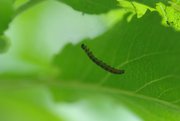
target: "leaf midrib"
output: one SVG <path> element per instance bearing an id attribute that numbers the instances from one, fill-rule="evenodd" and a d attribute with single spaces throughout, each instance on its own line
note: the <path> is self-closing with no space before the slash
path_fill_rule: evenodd
<path id="1" fill-rule="evenodd" d="M 152 97 L 140 94 L 126 90 L 119 89 L 115 88 L 107 87 L 98 85 L 88 84 L 80 83 L 76 81 L 70 82 L 66 82 L 58 80 L 50 81 L 49 80 L 39 81 L 38 80 L 35 82 L 32 80 L 28 80 L 27 84 L 19 85 L 19 83 L 13 84 L 11 88 L 8 82 L 7 84 L 5 83 L 4 83 L 0 85 L 4 88 L 0 88 L 1 90 L 5 89 L 9 89 L 7 90 L 11 89 L 9 88 L 13 89 L 13 87 L 18 86 L 14 89 L 19 89 L 28 88 L 36 86 L 52 86 L 57 87 L 57 86 L 63 89 L 69 89 L 83 90 L 94 91 L 98 91 L 100 93 L 106 93 L 104 92 L 111 94 L 119 94 L 127 96 L 137 97 L 141 99 L 143 99 L 149 101 L 153 101 L 162 105 L 166 106 L 170 108 L 172 108 L 180 112 L 180 107 L 164 100 L 159 99 Z M 15 80 L 18 81 L 20 80 Z"/>
<path id="2" fill-rule="evenodd" d="M 163 105 L 174 109 L 180 112 L 180 107 L 171 103 L 167 102 L 168 101 L 163 100 L 148 96 L 139 94 L 126 90 L 119 89 L 107 87 L 97 86 L 90 84 L 84 84 L 77 82 L 70 83 L 58 82 L 59 83 L 54 83 L 53 85 L 55 84 L 57 87 L 57 85 L 63 88 L 71 88 L 71 89 L 73 88 L 79 90 L 86 90 L 93 91 L 104 92 L 102 93 L 106 92 L 107 95 L 107 92 L 111 94 L 119 94 L 128 96 L 137 97 L 141 99 L 143 99 L 149 101 L 153 101 L 157 103 L 159 103 Z"/>

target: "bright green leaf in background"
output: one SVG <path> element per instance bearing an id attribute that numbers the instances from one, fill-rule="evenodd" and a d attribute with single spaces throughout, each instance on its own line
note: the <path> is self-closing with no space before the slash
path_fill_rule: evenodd
<path id="1" fill-rule="evenodd" d="M 48 1 L 42 0 L 0 0 L 0 52 L 4 52 L 0 56 L 0 120 L 5 121 L 50 121 L 142 121 L 180 121 L 180 76 L 180 36 L 179 32 L 180 26 L 179 1 L 149 1 L 101 0 L 77 0 L 79 1 L 67 0 Z M 125 70 L 125 73 L 121 75 L 114 75 L 100 68 L 91 61 L 80 47 L 82 43 L 86 44 L 97 58 L 116 68 Z"/>
<path id="2" fill-rule="evenodd" d="M 180 8 L 179 10 L 180 6 L 178 4 L 172 3 L 171 2 L 171 6 L 166 6 L 160 3 L 159 5 L 158 3 L 157 9 L 162 16 L 163 16 L 164 22 L 165 23 L 169 26 L 173 27 L 179 31 L 180 25 L 180 14 L 179 16 Z"/>

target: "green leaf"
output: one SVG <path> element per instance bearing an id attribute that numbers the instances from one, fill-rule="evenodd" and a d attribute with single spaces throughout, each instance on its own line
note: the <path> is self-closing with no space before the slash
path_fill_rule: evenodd
<path id="1" fill-rule="evenodd" d="M 132 18 L 131 22 L 127 22 L 128 15 L 125 16 L 124 20 L 120 22 L 111 29 L 102 35 L 92 40 L 88 39 L 83 41 L 92 51 L 95 56 L 110 65 L 119 69 L 124 69 L 126 74 L 116 75 L 108 72 L 99 67 L 90 60 L 80 46 L 80 44 L 76 45 L 69 44 L 55 57 L 54 62 L 59 69 L 59 81 L 53 85 L 57 85 L 51 89 L 54 95 L 58 100 L 62 99 L 61 96 L 67 97 L 70 100 L 80 97 L 92 94 L 92 95 L 100 93 L 106 94 L 122 101 L 143 118 L 147 121 L 175 121 L 180 120 L 180 92 L 180 62 L 180 38 L 179 33 L 168 27 L 161 25 L 161 19 L 157 12 L 147 12 L 142 18 L 138 19 L 136 17 Z"/>
<path id="2" fill-rule="evenodd" d="M 58 0 L 61 1 L 69 5 L 76 10 L 81 11 L 84 13 L 97 14 L 104 13 L 110 11 L 110 10 L 118 8 L 118 2 L 115 0 Z"/>
<path id="3" fill-rule="evenodd" d="M 169 0 L 157 0 L 159 1 L 155 0 L 133 0 L 139 3 L 141 3 L 147 5 L 151 7 L 155 7 L 157 3 L 161 3 L 160 2 L 165 4 L 169 4 L 168 3 Z M 128 0 L 130 1 L 132 0 Z"/>
<path id="4" fill-rule="evenodd" d="M 14 0 L 1 0 L 0 3 L 0 35 L 3 35 L 5 31 L 6 30 L 7 30 L 11 21 L 18 15 L 26 10 L 40 2 L 45 1 L 43 0 L 36 0 L 24 1 L 19 2 L 24 4 L 21 5 L 17 7 L 19 8 L 15 9 L 16 7 L 16 1 Z"/>
<path id="5" fill-rule="evenodd" d="M 163 4 L 158 4 L 157 7 L 157 11 L 162 15 L 163 19 L 163 23 L 167 26 L 173 27 L 174 28 L 179 31 L 180 29 L 180 5 L 179 5 L 175 3 L 171 2 L 171 6 L 166 6 Z"/>
<path id="6" fill-rule="evenodd" d="M 13 0 L 1 0 L 0 3 L 0 35 L 3 35 L 4 31 L 8 28 L 9 24 L 12 19 L 14 15 Z"/>
<path id="7" fill-rule="evenodd" d="M 123 9 L 124 9 L 128 10 L 137 15 L 138 19 L 139 18 L 145 14 L 148 8 L 150 11 L 156 10 L 155 9 L 142 4 L 135 2 L 124 0 L 119 0 L 118 3 L 119 1 L 119 6 Z"/>

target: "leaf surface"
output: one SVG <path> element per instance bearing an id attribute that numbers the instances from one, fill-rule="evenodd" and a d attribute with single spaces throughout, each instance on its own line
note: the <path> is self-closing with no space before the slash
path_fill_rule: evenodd
<path id="1" fill-rule="evenodd" d="M 118 8 L 118 2 L 115 0 L 59 0 L 69 5 L 73 8 L 77 10 L 81 11 L 85 13 L 96 14 L 108 12 L 108 11 L 113 9 Z"/>
<path id="2" fill-rule="evenodd" d="M 83 41 L 91 50 L 95 56 L 110 65 L 117 68 L 125 70 L 125 74 L 117 75 L 112 74 L 100 68 L 89 59 L 80 46 L 81 43 L 77 45 L 70 44 L 65 47 L 62 52 L 57 55 L 54 60 L 55 65 L 58 66 L 60 72 L 59 81 L 54 84 L 58 86 L 52 89 L 56 98 L 60 99 L 60 93 L 65 92 L 68 99 L 73 98 L 77 98 L 77 93 L 104 93 L 117 98 L 124 102 L 140 115 L 146 120 L 165 121 L 175 121 L 180 120 L 180 115 L 179 117 L 180 109 L 179 107 L 180 103 L 180 82 L 180 47 L 180 39 L 179 32 L 177 32 L 172 28 L 161 25 L 161 19 L 157 12 L 147 12 L 142 18 L 138 19 L 134 17 L 131 22 L 127 22 L 128 15 L 125 16 L 124 20 L 115 25 L 113 28 L 102 35 L 92 40 L 90 38 Z M 63 87 L 63 92 L 59 87 Z"/>

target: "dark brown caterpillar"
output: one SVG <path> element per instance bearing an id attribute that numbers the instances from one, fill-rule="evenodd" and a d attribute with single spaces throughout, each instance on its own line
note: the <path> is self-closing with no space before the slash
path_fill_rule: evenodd
<path id="1" fill-rule="evenodd" d="M 120 70 L 110 66 L 105 63 L 94 56 L 93 54 L 85 44 L 82 44 L 81 47 L 86 53 L 91 60 L 96 64 L 105 70 L 112 73 L 117 74 L 123 74 L 125 71 L 124 70 Z"/>

